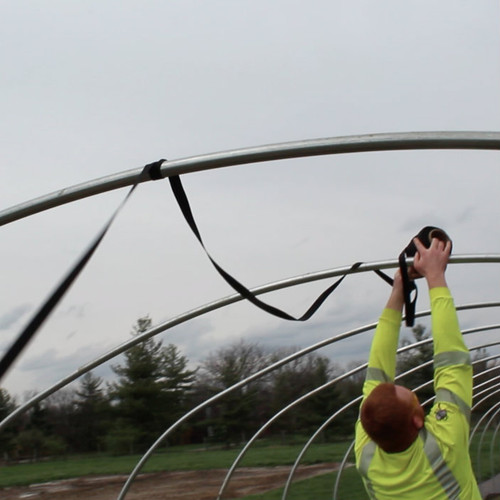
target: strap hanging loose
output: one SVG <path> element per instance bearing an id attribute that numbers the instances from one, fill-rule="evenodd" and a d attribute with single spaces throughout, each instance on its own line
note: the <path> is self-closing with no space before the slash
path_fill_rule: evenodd
<path id="1" fill-rule="evenodd" d="M 374 269 L 374 272 L 385 281 L 392 287 L 394 283 L 394 280 L 386 274 L 380 270 L 378 269 Z"/>
<path id="2" fill-rule="evenodd" d="M 399 266 L 400 268 L 403 286 L 404 303 L 405 313 L 405 324 L 410 327 L 414 325 L 416 305 L 418 293 L 417 287 L 414 281 L 409 278 L 406 260 L 407 255 L 404 250 L 399 256 Z"/>
<path id="3" fill-rule="evenodd" d="M 42 305 L 34 316 L 5 354 L 0 361 L 0 380 L 22 351 L 33 338 L 35 334 L 53 310 L 63 297 L 89 261 L 97 249 L 116 217 L 128 200 L 139 183 L 146 178 L 156 179 L 155 174 L 151 174 L 158 171 L 159 166 L 166 160 L 158 160 L 160 161 L 146 165 L 125 197 L 103 228 L 98 234 L 81 257 L 70 270 L 57 287 Z"/>
<path id="4" fill-rule="evenodd" d="M 221 267 L 210 255 L 205 246 L 193 216 L 189 202 L 181 182 L 180 177 L 176 176 L 170 176 L 169 180 L 172 190 L 184 217 L 189 226 L 196 237 L 213 265 L 218 272 L 229 285 L 241 295 L 255 305 L 265 311 L 280 318 L 293 321 L 306 321 L 314 314 L 333 291 L 337 288 L 347 275 L 351 273 L 360 267 L 363 262 L 358 262 L 354 263 L 346 274 L 345 274 L 323 292 L 320 295 L 303 315 L 297 318 L 278 308 L 264 302 L 259 299 L 246 287 L 238 281 Z"/>

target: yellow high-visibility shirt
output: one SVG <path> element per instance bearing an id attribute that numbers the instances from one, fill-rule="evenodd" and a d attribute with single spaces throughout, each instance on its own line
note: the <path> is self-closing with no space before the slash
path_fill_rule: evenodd
<path id="1" fill-rule="evenodd" d="M 442 500 L 447 499 L 482 500 L 473 472 L 468 451 L 468 442 L 470 426 L 470 409 L 472 402 L 472 369 L 469 352 L 462 339 L 453 299 L 447 287 L 437 287 L 430 290 L 432 328 L 434 347 L 434 386 L 436 400 L 417 438 L 408 449 L 399 453 L 386 453 L 375 444 L 366 433 L 359 419 L 356 424 L 356 441 L 355 445 L 356 465 L 361 475 L 370 498 L 378 500 Z M 364 399 L 379 383 L 395 381 L 396 356 L 401 322 L 401 312 L 386 308 L 382 313 L 373 339 L 363 391 Z"/>

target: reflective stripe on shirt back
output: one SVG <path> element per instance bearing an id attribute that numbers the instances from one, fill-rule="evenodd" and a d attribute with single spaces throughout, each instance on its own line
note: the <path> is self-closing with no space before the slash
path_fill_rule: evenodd
<path id="1" fill-rule="evenodd" d="M 364 447 L 361 454 L 358 470 L 362 476 L 364 480 L 366 489 L 371 499 L 375 499 L 376 498 L 374 493 L 373 486 L 371 482 L 368 477 L 368 470 L 376 449 L 376 445 L 374 441 L 369 441 Z"/>
<path id="2" fill-rule="evenodd" d="M 429 462 L 434 475 L 443 488 L 446 494 L 448 499 L 458 499 L 461 489 L 459 484 L 453 473 L 444 460 L 436 439 L 432 433 L 423 428 L 419 433 L 419 437 L 422 439 L 424 452 Z"/>

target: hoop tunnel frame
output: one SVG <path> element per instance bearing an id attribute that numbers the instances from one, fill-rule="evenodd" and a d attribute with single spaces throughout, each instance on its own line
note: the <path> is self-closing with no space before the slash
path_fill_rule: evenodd
<path id="1" fill-rule="evenodd" d="M 500 132 L 408 132 L 403 133 L 371 134 L 299 141 L 247 148 L 196 156 L 162 163 L 161 174 L 162 178 L 217 168 L 284 159 L 337 154 L 380 151 L 444 149 L 500 150 Z M 139 168 L 115 174 L 60 190 L 7 209 L 0 212 L 0 226 L 60 205 L 112 190 L 132 185 L 143 170 Z M 68 384 L 80 376 L 137 344 L 185 321 L 243 299 L 239 294 L 234 294 L 187 312 L 147 331 L 138 337 L 95 359 L 34 398 L 0 422 L 0 430 L 18 415 L 62 387 Z M 370 325 L 307 347 L 216 395 L 218 399 L 229 392 L 302 355 L 361 332 L 374 327 Z M 290 278 L 258 287 L 252 290 L 256 295 L 308 282 L 345 274 L 350 267 L 344 267 Z M 453 256 L 449 263 L 500 263 L 500 255 Z M 397 268 L 397 261 L 386 261 L 377 263 L 363 264 L 355 273 L 377 269 Z M 142 465 L 142 459 L 129 477 L 118 499 L 122 499 Z M 462 306 L 460 310 L 487 307 L 497 307 L 499 303 L 482 303 Z M 142 458 L 147 459 L 149 452 L 176 426 L 177 421 Z M 211 398 L 203 403 L 203 407 L 215 400 Z M 184 415 L 180 420 L 191 415 L 192 411 Z M 138 182 L 145 182 L 152 179 L 144 178 Z M 218 497 L 223 493 L 225 482 Z M 416 316 L 429 314 L 424 312 Z"/>

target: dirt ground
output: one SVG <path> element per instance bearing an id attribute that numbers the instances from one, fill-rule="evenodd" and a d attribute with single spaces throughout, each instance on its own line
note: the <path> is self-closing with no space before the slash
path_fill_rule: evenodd
<path id="1" fill-rule="evenodd" d="M 216 498 L 228 470 L 207 470 L 205 471 L 176 471 L 141 475 L 133 484 L 126 496 L 126 500 L 212 500 Z M 0 499 L 5 500 L 15 500 L 24 499 L 43 500 L 47 499 L 62 500 L 116 500 L 127 476 L 108 476 L 106 477 L 89 477 L 65 480 L 16 488 L 7 488 L 0 491 Z M 228 499 L 239 498 L 250 494 L 261 493 L 284 486 L 291 467 L 281 466 L 269 468 L 245 468 L 237 469 L 230 481 L 223 498 Z M 295 475 L 295 479 L 303 479 L 335 471 L 338 464 L 330 463 L 300 466 Z"/>

